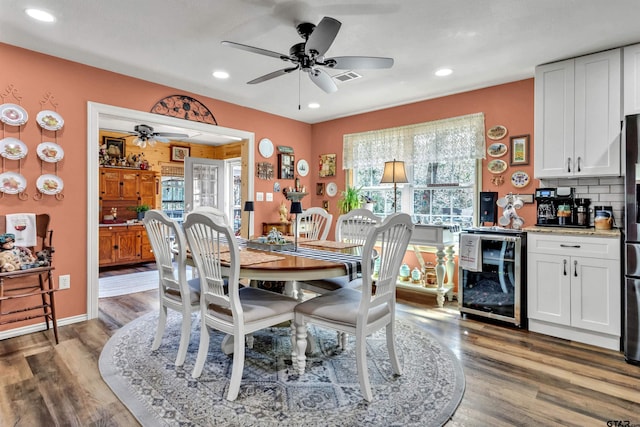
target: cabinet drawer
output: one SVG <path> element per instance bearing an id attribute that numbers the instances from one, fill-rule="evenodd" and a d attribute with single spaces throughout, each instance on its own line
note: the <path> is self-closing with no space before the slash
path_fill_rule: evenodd
<path id="1" fill-rule="evenodd" d="M 539 253 L 568 256 L 576 256 L 591 257 L 605 259 L 620 259 L 620 238 L 587 237 L 558 234 L 548 234 L 528 233 L 527 238 L 528 251 L 534 253 Z"/>

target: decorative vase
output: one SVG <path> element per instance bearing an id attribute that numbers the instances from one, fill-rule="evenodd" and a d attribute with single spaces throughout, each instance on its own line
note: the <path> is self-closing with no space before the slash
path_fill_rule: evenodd
<path id="1" fill-rule="evenodd" d="M 145 211 L 140 211 L 142 212 L 137 212 L 137 219 L 138 221 L 142 221 L 145 215 Z"/>
<path id="2" fill-rule="evenodd" d="M 363 206 L 363 208 L 369 210 L 373 212 L 374 204 L 372 203 L 365 203 Z"/>
<path id="3" fill-rule="evenodd" d="M 406 264 L 402 264 L 399 271 L 400 279 L 400 280 L 405 281 L 409 281 L 410 279 L 411 272 L 410 267 Z"/>

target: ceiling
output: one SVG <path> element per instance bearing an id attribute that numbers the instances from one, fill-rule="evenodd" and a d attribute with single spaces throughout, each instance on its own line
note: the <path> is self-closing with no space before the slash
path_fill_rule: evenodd
<path id="1" fill-rule="evenodd" d="M 636 0 L 389 0 L 311 0 L 307 1 L 273 0 L 226 0 L 204 1 L 182 0 L 85 0 L 3 0 L 0 4 L 0 41 L 25 48 L 176 88 L 301 121 L 313 123 L 532 77 L 535 65 L 640 42 L 640 3 Z M 396 61 L 391 69 L 354 70 L 363 77 L 338 84 L 338 92 L 326 94 L 312 83 L 305 73 L 298 71 L 255 85 L 245 84 L 250 80 L 291 65 L 281 60 L 224 46 L 219 42 L 226 40 L 287 54 L 291 46 L 302 41 L 294 28 L 297 23 L 305 21 L 317 24 L 326 15 L 342 21 L 342 26 L 326 57 L 354 55 L 392 57 Z M 54 24 L 37 23 L 23 14 L 26 6 L 46 9 L 58 18 Z M 455 72 L 447 77 L 437 77 L 432 73 L 442 67 L 449 67 Z M 212 77 L 213 70 L 226 70 L 231 77 L 221 81 Z M 308 109 L 307 104 L 312 101 L 321 104 L 319 109 Z M 330 75 L 340 74 L 340 70 L 328 70 Z"/>

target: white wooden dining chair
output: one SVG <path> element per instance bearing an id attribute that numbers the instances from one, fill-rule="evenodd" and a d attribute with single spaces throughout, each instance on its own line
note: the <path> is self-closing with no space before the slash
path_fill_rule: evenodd
<path id="1" fill-rule="evenodd" d="M 203 370 L 209 348 L 210 335 L 209 327 L 233 336 L 233 362 L 230 382 L 226 398 L 231 401 L 236 399 L 239 392 L 244 365 L 245 351 L 245 336 L 258 330 L 293 320 L 293 311 L 297 302 L 294 298 L 255 287 L 240 287 L 239 282 L 240 259 L 238 243 L 230 226 L 219 217 L 208 213 L 193 212 L 188 215 L 184 224 L 185 231 L 195 265 L 198 270 L 202 285 L 202 296 L 200 304 L 201 316 L 201 332 L 198 352 L 192 375 L 195 379 L 200 376 Z M 222 274 L 221 257 L 223 252 L 228 253 L 229 263 L 228 287 L 225 288 Z"/>
<path id="2" fill-rule="evenodd" d="M 392 368 L 395 374 L 400 375 L 401 369 L 395 347 L 395 294 L 397 274 L 414 228 L 411 217 L 403 213 L 397 213 L 388 217 L 380 224 L 369 231 L 363 250 L 363 259 L 371 259 L 376 245 L 380 263 L 378 277 L 374 282 L 372 278 L 373 262 L 364 262 L 362 266 L 362 291 L 345 288 L 323 294 L 297 305 L 295 312 L 296 344 L 292 351 L 292 358 L 300 374 L 304 374 L 306 362 L 305 352 L 307 344 L 307 322 L 353 335 L 356 339 L 356 366 L 362 395 L 368 402 L 373 399 L 368 373 L 366 355 L 366 337 L 376 331 L 385 328 L 387 347 Z"/>
<path id="3" fill-rule="evenodd" d="M 325 209 L 317 207 L 312 207 L 305 210 L 302 214 L 298 214 L 296 218 L 296 229 L 299 237 L 301 237 L 316 240 L 326 240 L 333 219 L 333 215 L 327 212 Z"/>
<path id="4" fill-rule="evenodd" d="M 155 257 L 159 278 L 159 298 L 160 308 L 158 326 L 152 346 L 152 350 L 157 350 L 160 346 L 166 325 L 167 315 L 167 310 L 172 309 L 182 314 L 181 336 L 175 365 L 180 367 L 184 363 L 190 338 L 191 329 L 191 313 L 199 310 L 200 292 L 200 281 L 196 278 L 187 281 L 186 250 L 186 239 L 181 227 L 178 223 L 159 210 L 151 210 L 146 212 L 143 223 Z"/>

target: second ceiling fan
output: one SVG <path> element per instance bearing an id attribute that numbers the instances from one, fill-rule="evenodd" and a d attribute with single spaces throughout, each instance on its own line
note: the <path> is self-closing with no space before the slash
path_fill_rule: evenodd
<path id="1" fill-rule="evenodd" d="M 337 91 L 337 86 L 329 74 L 320 67 L 325 67 L 331 69 L 352 70 L 359 69 L 382 69 L 392 67 L 394 62 L 393 58 L 360 56 L 346 56 L 325 58 L 325 54 L 335 39 L 341 26 L 339 21 L 330 17 L 324 17 L 317 26 L 311 23 L 302 23 L 296 26 L 299 35 L 306 41 L 294 45 L 290 48 L 288 55 L 260 48 L 229 41 L 221 41 L 223 45 L 255 53 L 280 59 L 291 63 L 293 66 L 272 72 L 252 80 L 248 84 L 260 83 L 292 72 L 299 69 L 308 73 L 311 81 L 324 91 L 330 93 Z"/>

